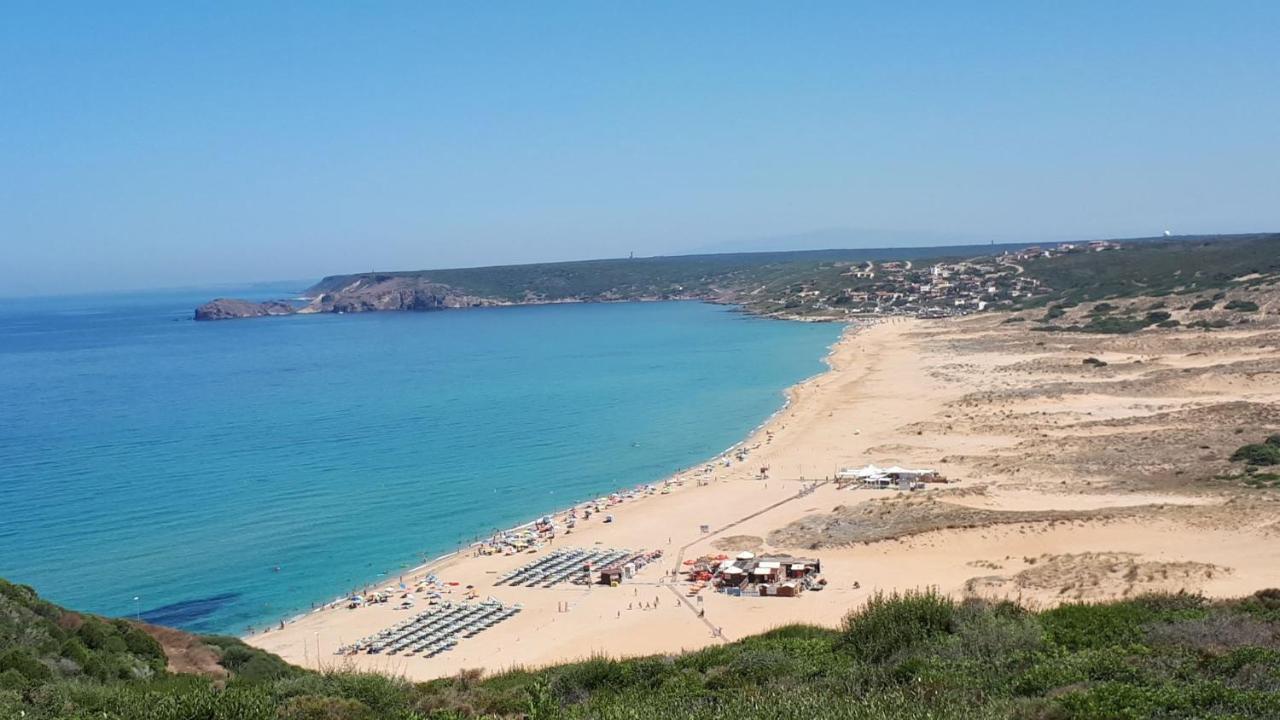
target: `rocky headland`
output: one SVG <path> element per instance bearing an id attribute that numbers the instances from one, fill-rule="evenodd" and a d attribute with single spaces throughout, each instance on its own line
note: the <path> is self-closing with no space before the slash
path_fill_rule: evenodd
<path id="1" fill-rule="evenodd" d="M 286 301 L 276 300 L 261 302 L 224 298 L 217 298 L 196 308 L 194 315 L 194 320 L 217 320 L 241 318 L 288 315 L 296 313 L 298 309 Z"/>
<path id="2" fill-rule="evenodd" d="M 300 307 L 278 300 L 259 302 L 231 299 L 216 299 L 197 308 L 193 317 L 197 320 L 219 320 L 293 314 L 332 313 L 350 313 L 380 311 L 428 311 L 457 308 L 512 304 L 499 299 L 471 295 L 457 291 L 448 285 L 432 282 L 420 276 L 355 276 L 350 282 L 334 288 L 329 277 L 308 289 L 303 296 L 309 301 Z"/>

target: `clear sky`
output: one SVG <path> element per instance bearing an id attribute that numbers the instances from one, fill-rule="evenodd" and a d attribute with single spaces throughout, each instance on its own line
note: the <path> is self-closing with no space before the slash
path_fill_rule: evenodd
<path id="1" fill-rule="evenodd" d="M 1029 240 L 1280 229 L 1280 2 L 724 2 L 520 2 L 153 2 L 9 3 L 0 13 L 0 295 L 314 277 L 329 273 L 683 252 L 759 238 L 846 227 L 865 245 L 880 239 Z"/>

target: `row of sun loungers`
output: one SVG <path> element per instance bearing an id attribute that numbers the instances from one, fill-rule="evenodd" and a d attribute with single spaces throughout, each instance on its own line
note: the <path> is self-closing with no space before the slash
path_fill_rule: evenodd
<path id="1" fill-rule="evenodd" d="M 363 639 L 353 645 L 339 648 L 336 654 L 370 653 L 403 654 L 409 656 L 431 657 L 454 648 L 460 639 L 471 637 L 513 616 L 523 608 L 519 604 L 506 606 L 498 602 L 491 601 L 477 604 L 446 604 L 434 607 L 375 635 Z"/>
<path id="2" fill-rule="evenodd" d="M 627 550 L 601 549 L 566 549 L 557 550 L 501 576 L 493 583 L 496 585 L 525 586 L 529 587 L 540 586 L 547 588 L 566 581 L 578 584 L 590 583 L 590 573 L 586 568 L 589 563 L 593 570 L 605 567 L 633 554 Z"/>

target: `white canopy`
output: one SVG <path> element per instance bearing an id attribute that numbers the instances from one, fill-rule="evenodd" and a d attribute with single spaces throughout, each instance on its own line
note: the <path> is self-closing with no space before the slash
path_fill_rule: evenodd
<path id="1" fill-rule="evenodd" d="M 737 559 L 742 560 L 749 560 L 755 557 L 754 553 L 748 551 L 744 551 L 737 554 Z"/>
<path id="2" fill-rule="evenodd" d="M 913 476 L 927 475 L 933 473 L 934 471 L 930 469 L 913 469 L 903 468 L 899 466 L 893 466 L 882 471 L 886 474 L 895 474 Z"/>
<path id="3" fill-rule="evenodd" d="M 886 471 L 872 464 L 859 468 L 843 468 L 838 472 L 838 476 L 843 477 L 868 478 L 883 475 Z"/>

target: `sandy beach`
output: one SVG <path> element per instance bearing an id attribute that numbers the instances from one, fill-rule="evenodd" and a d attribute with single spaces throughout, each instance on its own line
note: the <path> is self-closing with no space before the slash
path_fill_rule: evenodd
<path id="1" fill-rule="evenodd" d="M 1002 314 L 950 320 L 892 319 L 848 331 L 830 353 L 830 370 L 791 389 L 789 405 L 743 443 L 746 460 L 683 472 L 671 492 L 633 499 L 584 521 L 536 554 L 478 556 L 468 549 L 429 567 L 461 597 L 464 587 L 524 608 L 516 616 L 438 656 L 336 655 L 335 649 L 386 628 L 414 614 L 387 604 L 322 609 L 245 640 L 306 667 L 352 666 L 428 680 L 476 667 L 491 672 L 585 658 L 677 652 L 732 640 L 791 622 L 834 624 L 877 590 L 934 586 L 952 595 L 1012 598 L 1032 605 L 1120 597 L 1156 589 L 1233 596 L 1280 584 L 1279 504 L 1274 491 L 1250 488 L 1231 476 L 1230 452 L 1280 429 L 1280 328 L 1266 320 L 1211 333 L 1186 329 L 1108 336 L 1033 332 Z M 745 550 L 820 557 L 827 586 L 795 597 L 732 597 L 707 590 L 690 599 L 687 582 L 670 574 L 690 558 Z M 663 550 L 664 556 L 618 586 L 494 587 L 499 575 L 560 547 Z M 910 493 L 842 487 L 833 480 L 838 468 L 870 464 L 933 468 L 953 481 Z M 407 573 L 406 582 L 429 571 Z"/>

